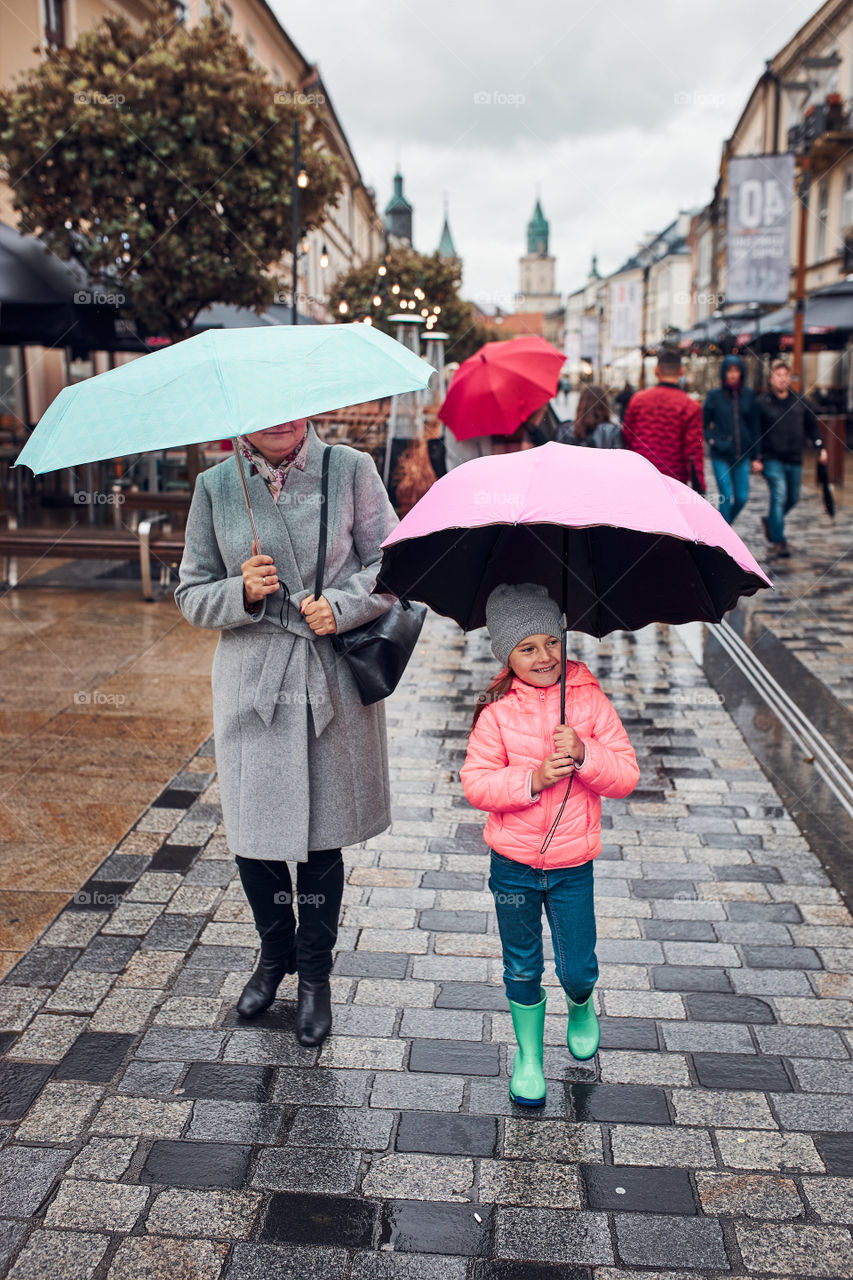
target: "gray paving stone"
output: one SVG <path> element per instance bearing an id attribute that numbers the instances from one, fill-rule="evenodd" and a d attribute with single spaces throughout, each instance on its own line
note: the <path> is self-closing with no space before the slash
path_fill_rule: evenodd
<path id="1" fill-rule="evenodd" d="M 740 958 L 734 947 L 729 944 L 721 943 L 663 942 L 666 963 L 675 965 L 682 964 L 697 966 L 707 965 L 718 968 L 733 968 L 740 967 Z"/>
<path id="2" fill-rule="evenodd" d="M 44 1221 L 46 1226 L 94 1231 L 131 1231 L 149 1199 L 150 1188 L 104 1181 L 90 1182 L 66 1178 L 61 1183 L 47 1210 Z"/>
<path id="3" fill-rule="evenodd" d="M 798 996 L 808 996 L 812 991 L 805 973 L 798 970 L 754 969 L 745 968 L 732 970 L 729 976 L 734 990 L 739 994 L 761 996 L 785 995 Z"/>
<path id="4" fill-rule="evenodd" d="M 385 1150 L 389 1144 L 395 1115 L 391 1111 L 365 1110 L 350 1108 L 318 1108 L 306 1107 L 297 1112 L 288 1136 L 289 1148 L 316 1147 L 351 1148 L 363 1150 Z"/>
<path id="5" fill-rule="evenodd" d="M 721 1129 L 716 1136 L 723 1164 L 733 1169 L 760 1170 L 787 1172 L 805 1171 L 822 1173 L 824 1165 L 811 1138 L 801 1133 L 776 1133 L 769 1131 L 742 1131 Z"/>
<path id="6" fill-rule="evenodd" d="M 696 1182 L 704 1213 L 738 1217 L 744 1216 L 759 1219 L 786 1220 L 803 1218 L 804 1206 L 793 1180 L 779 1176 L 732 1174 L 699 1171 L 696 1175 Z"/>
<path id="7" fill-rule="evenodd" d="M 400 1032 L 400 1036 L 414 1038 L 430 1038 L 481 1041 L 483 1036 L 483 1013 L 465 1010 L 428 1009 L 404 1009 Z"/>
<path id="8" fill-rule="evenodd" d="M 223 1280 L 308 1280 L 342 1280 L 349 1258 L 345 1249 L 297 1245 L 278 1246 L 269 1244 L 237 1242 L 232 1249 Z"/>
<path id="9" fill-rule="evenodd" d="M 853 1275 L 853 1242 L 848 1231 L 841 1228 L 788 1223 L 775 1223 L 771 1226 L 747 1222 L 736 1224 L 737 1239 L 746 1267 L 751 1271 L 807 1275 L 811 1277 L 830 1277 L 834 1280 L 842 1280 Z"/>
<path id="10" fill-rule="evenodd" d="M 629 1265 L 652 1267 L 720 1268 L 728 1271 L 730 1266 L 719 1224 L 715 1220 L 659 1214 L 632 1214 L 615 1214 L 614 1219 L 620 1256 L 623 1262 Z"/>
<path id="11" fill-rule="evenodd" d="M 853 1095 L 853 1063 L 840 1063 L 834 1060 L 804 1059 L 793 1058 L 791 1064 L 798 1084 L 804 1091 L 828 1094 L 837 1093 L 849 1096 Z"/>
<path id="12" fill-rule="evenodd" d="M 666 1022 L 661 1025 L 665 1045 L 668 1050 L 692 1052 L 751 1053 L 756 1053 L 747 1025 L 728 1023 L 690 1023 Z"/>
<path id="13" fill-rule="evenodd" d="M 259 1155 L 251 1181 L 252 1188 L 285 1191 L 345 1195 L 356 1190 L 362 1158 L 361 1150 L 307 1149 L 279 1148 L 263 1150 Z"/>
<path id="14" fill-rule="evenodd" d="M 369 1252 L 355 1254 L 352 1265 L 351 1280 L 466 1280 L 469 1259 L 450 1255 Z"/>
<path id="15" fill-rule="evenodd" d="M 313 1106 L 358 1107 L 365 1105 L 371 1073 L 364 1070 L 336 1070 L 328 1068 L 311 1068 L 283 1067 L 278 1073 L 271 1097 L 274 1102 Z M 398 1073 L 387 1073 L 396 1077 Z"/>
<path id="16" fill-rule="evenodd" d="M 144 1059 L 189 1061 L 194 1060 L 215 1060 L 220 1056 L 226 1037 L 225 1032 L 205 1030 L 187 1030 L 168 1028 L 151 1028 L 145 1033 L 136 1051 L 137 1056 Z"/>
<path id="17" fill-rule="evenodd" d="M 672 1100 L 678 1124 L 687 1125 L 763 1129 L 777 1129 L 777 1124 L 771 1113 L 763 1093 L 752 1091 L 715 1091 L 695 1088 L 689 1089 L 673 1089 Z"/>
<path id="18" fill-rule="evenodd" d="M 370 1096 L 370 1106 L 382 1109 L 442 1111 L 446 1113 L 461 1111 L 466 1077 L 460 1076 L 407 1074 L 398 1072 L 376 1072 Z"/>
<path id="19" fill-rule="evenodd" d="M 747 945 L 743 949 L 745 963 L 749 968 L 788 969 L 821 969 L 821 963 L 817 954 L 812 948 L 799 946 L 769 946 Z"/>
<path id="20" fill-rule="evenodd" d="M 276 1143 L 281 1136 L 285 1120 L 289 1118 L 281 1106 L 274 1104 L 204 1098 L 196 1100 L 193 1104 L 191 1120 L 185 1136 L 189 1140 L 200 1140 L 260 1144 Z"/>
<path id="21" fill-rule="evenodd" d="M 512 1258 L 589 1266 L 609 1265 L 614 1261 L 607 1216 L 601 1213 L 563 1211 L 529 1208 L 498 1208 L 495 1214 L 495 1257 Z"/>
<path id="22" fill-rule="evenodd" d="M 789 1130 L 802 1130 L 824 1132 L 853 1132 L 853 1097 L 841 1098 L 834 1094 L 772 1094 L 771 1099 L 778 1113 L 782 1126 Z"/>
<path id="23" fill-rule="evenodd" d="M 802 1185 L 809 1205 L 821 1222 L 837 1223 L 849 1226 L 853 1219 L 853 1177 L 825 1177 L 823 1178 L 803 1178 Z"/>
<path id="24" fill-rule="evenodd" d="M 3 1188 L 3 1216 L 13 1218 L 28 1218 L 35 1214 L 56 1179 L 73 1154 L 69 1150 L 21 1145 L 0 1149 L 0 1184 Z"/>
<path id="25" fill-rule="evenodd" d="M 839 1060 L 849 1059 L 850 1055 L 840 1034 L 835 1030 L 819 1027 L 759 1026 L 754 1029 L 761 1052 L 796 1057 L 809 1057 Z"/>
<path id="26" fill-rule="evenodd" d="M 611 1129 L 611 1143 L 614 1164 L 637 1165 L 713 1168 L 716 1162 L 709 1135 L 704 1129 L 685 1129 L 635 1125 L 613 1125 Z"/>

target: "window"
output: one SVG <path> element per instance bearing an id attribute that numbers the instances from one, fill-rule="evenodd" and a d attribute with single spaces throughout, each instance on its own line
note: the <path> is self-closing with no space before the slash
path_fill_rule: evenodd
<path id="1" fill-rule="evenodd" d="M 816 215 L 817 220 L 815 233 L 814 250 L 815 261 L 819 262 L 823 260 L 826 254 L 827 228 L 827 220 L 829 212 L 829 178 L 825 177 L 820 182 L 818 188 Z"/>
<path id="2" fill-rule="evenodd" d="M 43 0 L 43 11 L 45 35 L 45 41 L 48 47 L 55 49 L 65 47 L 66 40 L 65 25 L 65 0 Z"/>
<path id="3" fill-rule="evenodd" d="M 853 168 L 846 170 L 843 181 L 842 194 L 841 217 L 841 228 L 848 228 L 853 227 Z"/>

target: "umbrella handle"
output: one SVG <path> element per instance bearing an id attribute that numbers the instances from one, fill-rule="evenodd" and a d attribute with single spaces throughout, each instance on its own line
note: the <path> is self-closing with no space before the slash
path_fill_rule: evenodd
<path id="1" fill-rule="evenodd" d="M 566 696 L 566 676 L 567 654 L 567 616 L 564 608 L 561 618 L 561 665 L 560 688 L 560 724 L 565 724 Z"/>
<path id="2" fill-rule="evenodd" d="M 238 470 L 246 506 L 252 528 L 256 554 L 262 554 L 261 542 L 257 529 L 249 496 L 246 478 L 243 467 L 239 442 L 235 437 L 233 443 L 234 456 Z"/>

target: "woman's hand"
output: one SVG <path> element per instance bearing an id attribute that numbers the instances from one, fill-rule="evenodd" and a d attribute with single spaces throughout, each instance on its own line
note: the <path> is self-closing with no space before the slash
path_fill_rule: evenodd
<path id="1" fill-rule="evenodd" d="M 336 633 L 337 629 L 336 622 L 332 608 L 325 596 L 321 596 L 317 601 L 312 594 L 303 599 L 300 605 L 300 611 L 313 632 L 319 636 Z"/>
<path id="2" fill-rule="evenodd" d="M 570 777 L 574 769 L 574 760 L 563 753 L 558 753 L 546 757 L 534 772 L 531 782 L 531 789 L 534 795 L 553 786 L 562 780 Z"/>
<path id="3" fill-rule="evenodd" d="M 571 726 L 561 725 L 554 730 L 554 742 L 558 753 L 571 756 L 576 764 L 582 765 L 585 757 L 585 747 L 579 736 Z"/>
<path id="4" fill-rule="evenodd" d="M 252 605 L 263 600 L 265 596 L 272 594 L 280 587 L 277 572 L 272 557 L 256 554 L 256 543 L 252 541 L 252 555 L 241 567 L 245 600 Z"/>

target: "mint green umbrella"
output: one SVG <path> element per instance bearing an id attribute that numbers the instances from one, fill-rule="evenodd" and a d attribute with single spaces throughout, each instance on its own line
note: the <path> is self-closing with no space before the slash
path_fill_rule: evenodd
<path id="1" fill-rule="evenodd" d="M 36 474 L 108 458 L 187 445 L 252 432 L 328 410 L 427 387 L 433 368 L 398 342 L 370 325 L 354 324 L 211 330 L 61 390 L 38 424 L 14 464 L 27 466 Z"/>

